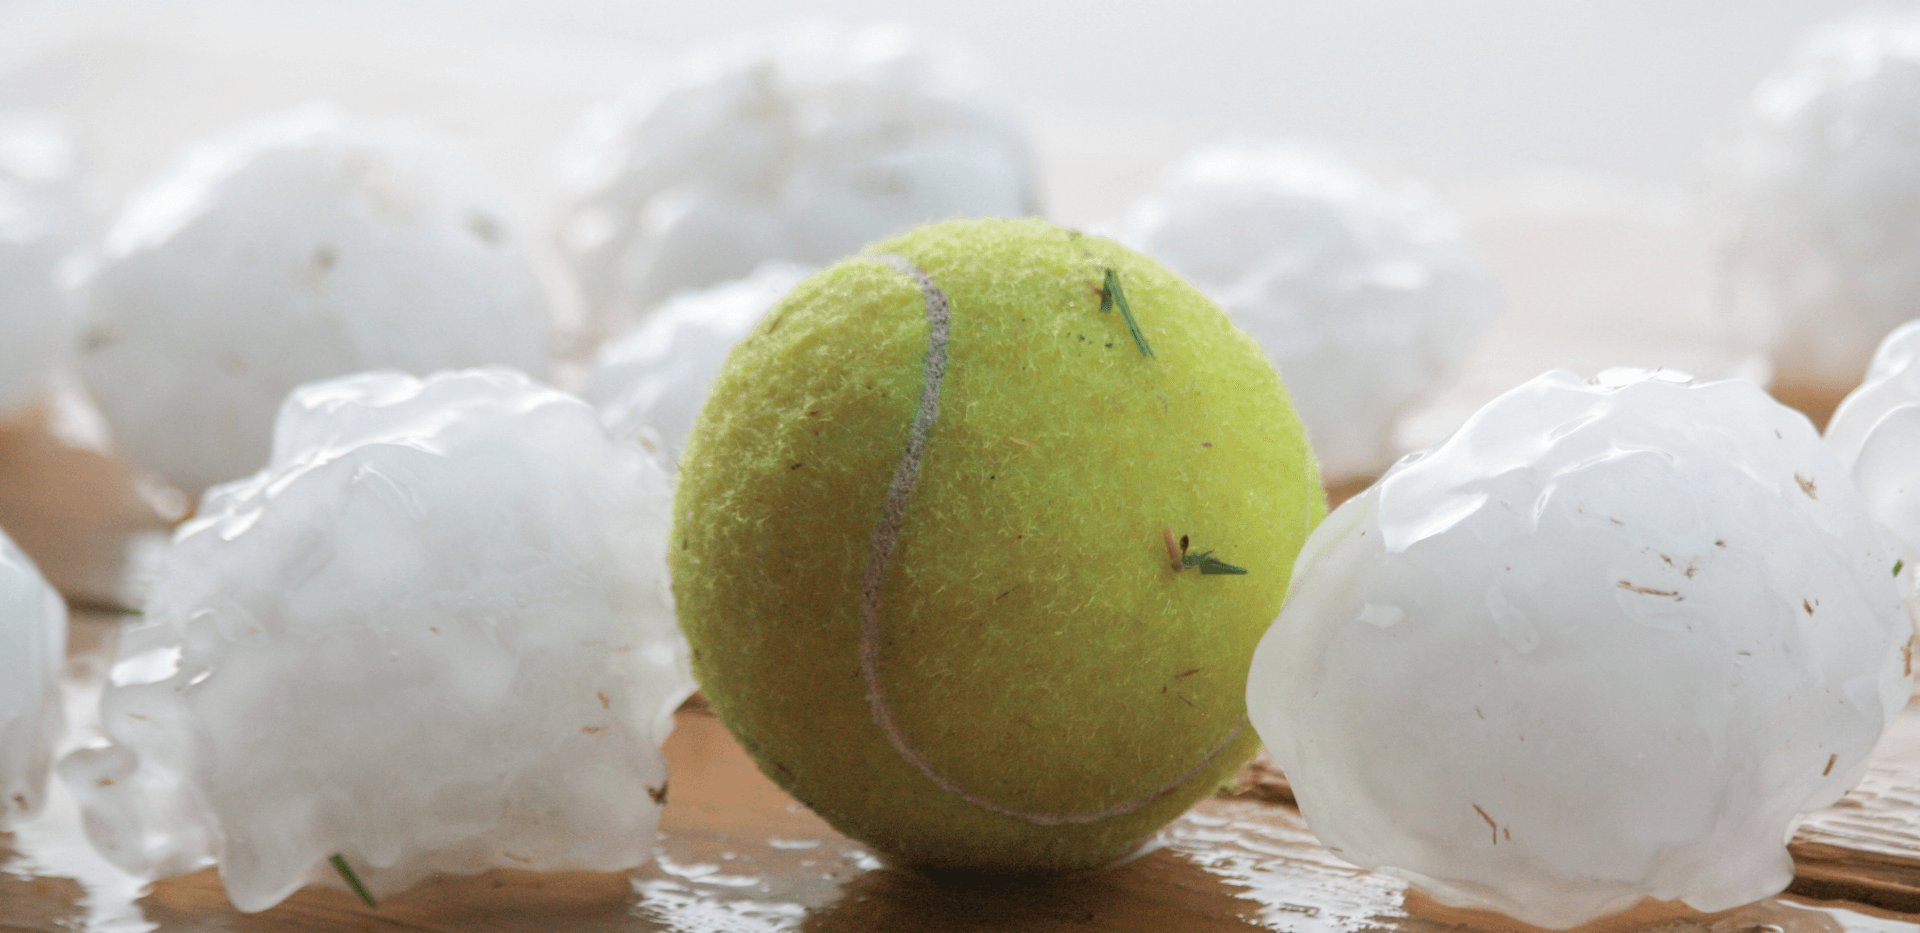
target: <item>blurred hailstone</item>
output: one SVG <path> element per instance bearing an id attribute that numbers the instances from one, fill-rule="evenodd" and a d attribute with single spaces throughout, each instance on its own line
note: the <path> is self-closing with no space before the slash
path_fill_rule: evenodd
<path id="1" fill-rule="evenodd" d="M 54 370 L 67 363 L 77 319 L 60 281 L 64 263 L 85 235 L 85 222 L 73 186 L 73 155 L 70 141 L 50 121 L 15 115 L 0 115 L 0 421 L 46 395 Z"/>
<path id="2" fill-rule="evenodd" d="M 694 688 L 670 602 L 665 556 L 671 481 L 639 446 L 610 438 L 586 403 L 501 368 L 412 376 L 368 373 L 301 387 L 281 409 L 270 466 L 255 476 L 209 490 L 196 517 L 179 529 L 140 623 L 124 634 L 101 706 L 110 745 L 72 754 L 59 768 L 83 806 L 89 836 L 108 859 L 136 874 L 169 877 L 215 862 L 235 906 L 262 911 L 307 883 L 341 884 L 327 860 L 338 852 L 377 895 L 397 891 L 435 873 L 627 869 L 648 857 L 668 782 L 662 744 L 675 707 Z"/>
<path id="3" fill-rule="evenodd" d="M 1725 226 L 1720 246 L 1720 297 L 1734 319 L 1774 357 L 1775 384 L 1837 396 L 1855 383 L 1878 341 L 1892 328 L 1920 312 L 1920 12 L 1882 12 L 1851 17 L 1816 33 L 1784 70 L 1759 85 L 1715 173 Z"/>
<path id="4" fill-rule="evenodd" d="M 547 366 L 551 324 L 543 297 L 493 198 L 476 178 L 466 158 L 443 139 L 403 126 L 352 123 L 330 108 L 314 107 L 249 127 L 228 138 L 200 146 L 172 173 L 134 199 L 109 234 L 102 263 L 92 278 L 81 371 L 128 458 L 191 492 L 256 471 L 266 461 L 276 408 L 289 391 L 302 383 L 378 367 L 417 373 L 498 362 L 542 374 Z"/>
<path id="5" fill-rule="evenodd" d="M 1301 144 L 1235 142 L 1197 150 L 1173 170 L 1162 190 L 1131 207 L 1116 238 L 1157 259 L 1201 289 L 1258 342 L 1281 373 L 1329 481 L 1374 476 L 1394 460 L 1394 420 L 1451 373 L 1500 306 L 1499 292 L 1458 220 L 1413 186 L 1382 184 L 1330 151 Z"/>
<path id="6" fill-rule="evenodd" d="M 740 278 L 769 258 L 821 266 L 920 223 L 958 216 L 1019 216 L 1037 210 L 1028 139 L 1013 113 L 986 87 L 970 58 L 942 43 L 920 39 L 900 26 L 883 25 L 845 31 L 823 27 L 703 48 L 681 59 L 655 80 L 591 112 L 561 171 L 569 197 L 559 228 L 560 247 L 576 271 L 588 310 L 608 333 L 633 324 L 674 292 Z"/>
<path id="7" fill-rule="evenodd" d="M 64 723 L 57 675 L 64 661 L 67 618 L 64 602 L 5 533 L 0 531 L 0 833 L 38 812 L 42 803 L 48 767 Z"/>
<path id="8" fill-rule="evenodd" d="M 616 436 L 636 439 L 675 465 L 713 379 L 735 345 L 812 270 L 803 266 L 775 261 L 764 264 L 748 277 L 704 290 L 679 293 L 629 333 L 601 347 L 583 396 L 601 410 L 602 420 Z"/>
<path id="9" fill-rule="evenodd" d="M 1886 337 L 1876 350 L 1864 382 L 1842 401 L 1827 428 L 1826 437 L 1842 464 L 1850 468 L 1871 517 L 1897 539 L 1901 558 L 1909 566 L 1920 567 L 1920 365 L 1920 319 L 1903 324 Z"/>
<path id="10" fill-rule="evenodd" d="M 1408 879 L 1448 903 L 1499 910 L 1535 924 L 1565 928 L 1652 896 L 1715 912 L 1780 892 L 1794 876 L 1784 840 L 1799 814 L 1834 803 L 1863 775 L 1870 750 L 1909 696 L 1913 628 L 1893 579 L 1894 554 L 1878 542 L 1848 474 L 1804 419 L 1746 382 L 1692 384 L 1657 374 L 1611 372 L 1594 384 L 1555 371 L 1491 401 L 1443 445 L 1400 461 L 1377 484 L 1330 515 L 1302 550 L 1288 604 L 1256 650 L 1248 686 L 1251 720 L 1286 773 L 1316 834 L 1346 860 Z"/>

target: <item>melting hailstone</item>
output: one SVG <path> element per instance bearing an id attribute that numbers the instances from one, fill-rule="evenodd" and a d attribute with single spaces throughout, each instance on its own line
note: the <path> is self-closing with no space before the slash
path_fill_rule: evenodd
<path id="1" fill-rule="evenodd" d="M 339 852 L 376 895 L 396 892 L 434 873 L 475 873 L 498 867 L 545 871 L 627 869 L 649 856 L 668 775 L 660 747 L 671 727 L 671 712 L 694 687 L 671 606 L 665 557 L 671 481 L 643 449 L 608 436 L 590 405 L 502 368 L 413 377 L 378 372 L 307 385 L 288 397 L 276 425 L 272 462 L 258 475 L 209 490 L 195 518 L 178 530 L 145 613 L 123 636 L 101 711 L 110 746 L 73 753 L 59 769 L 82 803 L 90 839 L 113 862 L 139 875 L 172 876 L 215 862 L 235 906 L 262 911 L 307 883 L 341 884 L 327 859 Z"/>
<path id="2" fill-rule="evenodd" d="M 811 271 L 808 267 L 771 260 L 746 278 L 705 289 L 680 293 L 631 331 L 598 350 L 594 369 L 582 395 L 601 410 L 603 420 L 616 436 L 632 438 L 661 453 L 666 462 L 676 463 L 717 373 L 736 344 Z"/>
<path id="3" fill-rule="evenodd" d="M 1782 891 L 1794 874 L 1783 840 L 1801 814 L 1833 803 L 1863 775 L 1870 750 L 1909 696 L 1913 629 L 1893 579 L 1894 553 L 1878 541 L 1848 474 L 1803 418 L 1745 382 L 1696 384 L 1656 374 L 1610 373 L 1594 384 L 1555 371 L 1494 399 L 1441 446 L 1401 460 L 1372 489 L 1342 505 L 1313 533 L 1296 566 L 1290 600 L 1255 652 L 1247 694 L 1252 722 L 1292 782 L 1302 811 L 1322 840 L 1345 859 L 1410 880 L 1446 903 L 1498 910 L 1538 925 L 1566 928 L 1653 896 L 1716 912 Z"/>
<path id="4" fill-rule="evenodd" d="M 1757 334 L 1774 359 L 1776 383 L 1839 393 L 1854 383 L 1879 339 L 1915 313 L 1914 295 L 1920 292 L 1920 10 L 1884 9 L 1853 15 L 1816 32 L 1789 63 L 1757 88 L 1715 172 L 1725 234 L 1719 246 L 1719 293 L 1742 332 Z"/>
<path id="5" fill-rule="evenodd" d="M 694 49 L 645 85 L 590 112 L 561 169 L 568 202 L 559 225 L 559 246 L 576 274 L 587 306 L 608 333 L 631 326 L 676 292 L 742 278 L 768 258 L 823 266 L 877 240 L 924 223 L 959 216 L 1023 216 L 1037 210 L 1030 144 L 1014 113 L 964 52 L 893 24 L 847 30 L 819 26 Z"/>
<path id="6" fill-rule="evenodd" d="M 78 367 L 127 457 L 192 494 L 258 470 L 267 458 L 276 408 L 296 385 L 386 367 L 416 373 L 498 363 L 538 374 L 546 368 L 551 324 L 544 297 L 497 204 L 464 153 L 448 140 L 408 125 L 352 120 L 331 108 L 312 106 L 198 146 L 175 170 L 133 198 L 108 234 L 99 266 L 87 283 L 86 336 Z"/>
<path id="7" fill-rule="evenodd" d="M 42 806 L 48 767 L 64 722 L 57 676 L 64 659 L 67 619 L 64 601 L 5 533 L 0 531 L 0 832 L 36 814 Z"/>
<path id="8" fill-rule="evenodd" d="M 1863 383 L 1845 398 L 1828 424 L 1826 439 L 1843 464 L 1849 467 L 1873 519 L 1897 541 L 1908 579 L 1920 579 L 1911 568 L 1920 567 L 1920 364 L 1920 321 L 1910 321 L 1891 332 L 1878 346 Z"/>
<path id="9" fill-rule="evenodd" d="M 1395 419 L 1452 373 L 1501 304 L 1500 293 L 1460 220 L 1416 187 L 1376 180 L 1331 150 L 1296 142 L 1240 142 L 1199 149 L 1174 169 L 1162 190 L 1131 207 L 1116 237 L 1192 281 L 1255 339 L 1280 371 L 1328 480 L 1376 475 L 1393 461 Z"/>

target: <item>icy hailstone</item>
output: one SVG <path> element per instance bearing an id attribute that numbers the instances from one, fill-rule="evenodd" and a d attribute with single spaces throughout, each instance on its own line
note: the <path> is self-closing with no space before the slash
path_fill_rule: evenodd
<path id="1" fill-rule="evenodd" d="M 438 374 L 423 381 L 385 372 L 307 385 L 289 397 L 276 426 L 272 464 L 256 476 L 209 490 L 196 517 L 178 531 L 144 616 L 123 637 L 101 712 L 111 746 L 74 753 L 60 771 L 82 802 L 91 839 L 108 858 L 132 872 L 169 877 L 216 861 L 232 902 L 243 911 L 265 910 L 307 883 L 341 884 L 327 859 L 339 852 L 376 894 L 396 892 L 433 873 L 474 873 L 497 867 L 540 870 L 624 870 L 648 857 L 668 778 L 660 746 L 692 681 L 670 603 L 665 554 L 670 496 L 668 477 L 639 446 L 609 438 L 587 404 L 501 368 Z"/>
<path id="2" fill-rule="evenodd" d="M 1912 629 L 1892 574 L 1894 556 L 1878 543 L 1847 474 L 1805 420 L 1746 383 L 1685 384 L 1638 372 L 1595 385 L 1556 371 L 1493 400 L 1441 446 L 1400 461 L 1380 482 L 1330 515 L 1301 552 L 1289 602 L 1256 651 L 1248 684 L 1251 720 L 1290 779 L 1315 833 L 1346 860 L 1408 879 L 1449 903 L 1499 910 L 1535 924 L 1565 928 L 1652 896 L 1715 912 L 1780 892 L 1794 875 L 1783 840 L 1799 814 L 1833 803 L 1863 775 L 1870 750 L 1909 696 Z"/>
<path id="3" fill-rule="evenodd" d="M 63 600 L 4 532 L 0 532 L 0 832 L 39 811 L 51 756 L 63 724 L 57 675 L 64 660 L 67 617 Z"/>
<path id="4" fill-rule="evenodd" d="M 1392 437 L 1395 418 L 1450 373 L 1500 306 L 1499 294 L 1459 221 L 1414 187 L 1383 185 L 1332 152 L 1301 144 L 1242 143 L 1219 145 L 1195 152 L 1174 170 L 1164 188 L 1131 208 L 1117 237 L 1192 281 L 1258 342 L 1281 373 L 1329 479 L 1375 475 L 1395 459 Z"/>
<path id="5" fill-rule="evenodd" d="M 82 235 L 83 221 L 73 197 L 70 143 L 57 130 L 43 122 L 0 114 L 0 420 L 35 402 L 47 392 L 53 370 L 67 359 L 77 319 L 58 281 L 61 263 Z"/>
<path id="6" fill-rule="evenodd" d="M 1920 12 L 1882 13 L 1849 18 L 1818 33 L 1787 68 L 1759 86 L 1720 171 L 1729 230 L 1721 247 L 1723 301 L 1747 331 L 1759 334 L 1774 357 L 1777 381 L 1839 391 L 1853 385 L 1879 339 L 1914 314 L 1920 289 Z"/>
<path id="7" fill-rule="evenodd" d="M 499 363 L 538 373 L 546 367 L 550 322 L 543 298 L 496 205 L 458 152 L 442 139 L 402 127 L 352 124 L 328 108 L 309 108 L 200 147 L 174 173 L 136 198 L 109 234 L 103 265 L 92 280 L 83 374 L 128 457 L 191 492 L 252 473 L 266 462 L 275 411 L 288 392 L 302 383 L 369 369 L 390 368 L 421 374 L 445 368 Z"/>
<path id="8" fill-rule="evenodd" d="M 1844 466 L 1848 466 L 1873 519 L 1895 538 L 1906 566 L 1920 568 L 1920 365 L 1920 321 L 1910 321 L 1891 332 L 1878 347 L 1863 383 L 1843 400 L 1830 422 L 1825 436 Z"/>
<path id="9" fill-rule="evenodd" d="M 1019 216 L 1036 210 L 1028 141 L 1013 114 L 987 90 L 969 59 L 947 46 L 922 41 L 898 26 L 873 26 L 848 32 L 823 28 L 699 49 L 651 83 L 592 112 L 563 168 L 563 183 L 572 194 L 560 228 L 561 247 L 578 274 L 586 304 L 607 331 L 619 331 L 678 290 L 711 285 L 745 276 L 767 258 L 823 266 L 876 240 L 926 222 L 958 216 Z"/>
<path id="10" fill-rule="evenodd" d="M 681 293 L 624 336 L 602 347 L 584 394 L 601 412 L 603 421 L 616 436 L 637 439 L 675 464 L 712 382 L 731 350 L 759 320 L 811 272 L 809 268 L 777 261 L 764 264 L 749 277 L 701 291 Z"/>

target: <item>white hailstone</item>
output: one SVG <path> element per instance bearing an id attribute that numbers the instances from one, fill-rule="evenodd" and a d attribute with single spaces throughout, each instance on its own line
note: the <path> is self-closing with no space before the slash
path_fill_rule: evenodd
<path id="1" fill-rule="evenodd" d="M 1893 327 L 1920 312 L 1920 12 L 1882 12 L 1845 19 L 1815 34 L 1785 69 L 1759 85 L 1716 173 L 1727 228 L 1721 244 L 1720 293 L 1732 316 L 1773 354 L 1776 381 L 1838 391 L 1852 385 L 1878 342 Z"/>
<path id="2" fill-rule="evenodd" d="M 67 618 L 64 601 L 5 533 L 0 531 L 0 832 L 40 810 L 50 760 L 64 720 L 57 676 L 64 662 Z"/>
<path id="3" fill-rule="evenodd" d="M 134 199 L 109 234 L 101 266 L 92 279 L 81 371 L 128 458 L 191 492 L 256 471 L 266 461 L 275 411 L 290 389 L 307 382 L 380 367 L 417 373 L 497 362 L 541 374 L 547 367 L 551 323 L 540 288 L 506 227 L 505 215 L 477 179 L 464 156 L 443 139 L 403 126 L 352 123 L 330 108 L 315 107 L 252 126 L 226 139 L 202 145 L 173 173 Z"/>
<path id="4" fill-rule="evenodd" d="M 807 267 L 776 261 L 764 264 L 748 277 L 704 290 L 680 293 L 626 335 L 601 347 L 583 396 L 600 409 L 603 421 L 616 436 L 637 439 L 671 463 L 676 463 L 708 393 L 709 386 L 735 345 L 812 270 Z"/>
<path id="5" fill-rule="evenodd" d="M 562 167 L 562 185 L 570 192 L 559 230 L 560 247 L 577 273 L 585 303 L 607 332 L 621 330 L 675 292 L 743 277 L 768 258 L 823 266 L 878 239 L 923 223 L 958 216 L 1018 216 L 1037 209 L 1028 140 L 1013 113 L 984 85 L 971 59 L 946 45 L 922 40 L 900 26 L 876 25 L 850 31 L 819 27 L 703 48 L 678 61 L 657 79 L 591 112 Z"/>
<path id="6" fill-rule="evenodd" d="M 1747 383 L 1692 384 L 1656 374 L 1610 372 L 1591 384 L 1555 371 L 1491 401 L 1442 445 L 1399 461 L 1372 489 L 1340 506 L 1310 538 L 1294 570 L 1290 600 L 1255 652 L 1247 694 L 1252 722 L 1289 778 L 1315 834 L 1345 860 L 1407 879 L 1448 903 L 1498 910 L 1538 925 L 1568 927 L 1652 896 L 1715 912 L 1777 893 L 1794 877 L 1784 840 L 1800 814 L 1833 803 L 1863 775 L 1870 750 L 1908 697 L 1913 631 L 1892 574 L 1894 555 L 1878 541 L 1848 475 L 1806 420 Z"/>
<path id="7" fill-rule="evenodd" d="M 1174 168 L 1162 190 L 1130 207 L 1117 239 L 1157 259 L 1193 283 L 1257 341 L 1282 375 L 1328 479 L 1374 476 L 1394 460 L 1394 420 L 1454 369 L 1501 305 L 1500 294 L 1458 220 L 1416 187 L 1378 182 L 1332 151 L 1305 144 L 1245 142 L 1199 149 Z"/>
<path id="8" fill-rule="evenodd" d="M 112 861 L 135 874 L 170 876 L 216 861 L 232 902 L 243 911 L 265 910 L 307 883 L 342 884 L 328 860 L 339 853 L 377 896 L 395 892 L 435 873 L 627 869 L 649 857 L 668 778 L 660 747 L 693 680 L 672 609 L 665 557 L 671 480 L 639 446 L 609 437 L 589 404 L 501 368 L 435 374 L 423 381 L 395 373 L 369 373 L 308 385 L 290 395 L 276 425 L 272 463 L 258 475 L 209 490 L 196 517 L 177 532 L 142 619 L 124 634 L 100 709 L 110 745 L 69 755 L 59 772 L 81 802 L 91 840 Z"/>
<path id="9" fill-rule="evenodd" d="M 1850 469 L 1871 517 L 1897 540 L 1901 558 L 1908 567 L 1920 568 L 1920 365 L 1920 319 L 1898 327 L 1883 340 L 1876 351 L 1863 383 L 1843 400 L 1827 426 L 1826 439 L 1842 463 Z"/>
<path id="10" fill-rule="evenodd" d="M 45 396 L 54 370 L 66 361 L 78 321 L 59 280 L 64 262 L 82 235 L 81 213 L 73 198 L 71 143 L 47 122 L 0 114 L 0 420 Z"/>

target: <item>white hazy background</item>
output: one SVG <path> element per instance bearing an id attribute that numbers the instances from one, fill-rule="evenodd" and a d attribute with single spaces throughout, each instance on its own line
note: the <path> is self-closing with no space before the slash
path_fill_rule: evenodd
<path id="1" fill-rule="evenodd" d="M 1163 167 L 1194 146 L 1224 137 L 1313 137 L 1336 145 L 1374 169 L 1420 178 L 1467 218 L 1504 282 L 1512 309 L 1458 385 L 1405 428 L 1409 445 L 1433 441 L 1484 399 L 1553 365 L 1590 374 L 1610 365 L 1671 366 L 1708 376 L 1759 372 L 1713 315 L 1707 266 L 1711 219 L 1698 205 L 1704 151 L 1755 87 L 1814 26 L 1861 8 L 1843 0 L 1347 0 L 1106 3 L 1092 0 L 997 0 L 915 5 L 866 0 L 665 2 L 460 0 L 297 2 L 293 0 L 0 0 L 0 108 L 42 111 L 62 119 L 78 140 L 94 206 L 104 213 L 172 160 L 180 143 L 319 98 L 368 115 L 413 116 L 466 140 L 518 213 L 522 237 L 541 242 L 552 220 L 554 158 L 587 107 L 628 87 L 674 54 L 721 36 L 806 21 L 899 21 L 969 46 L 1026 116 L 1040 162 L 1046 215 L 1070 226 L 1112 220 L 1154 186 Z"/>

